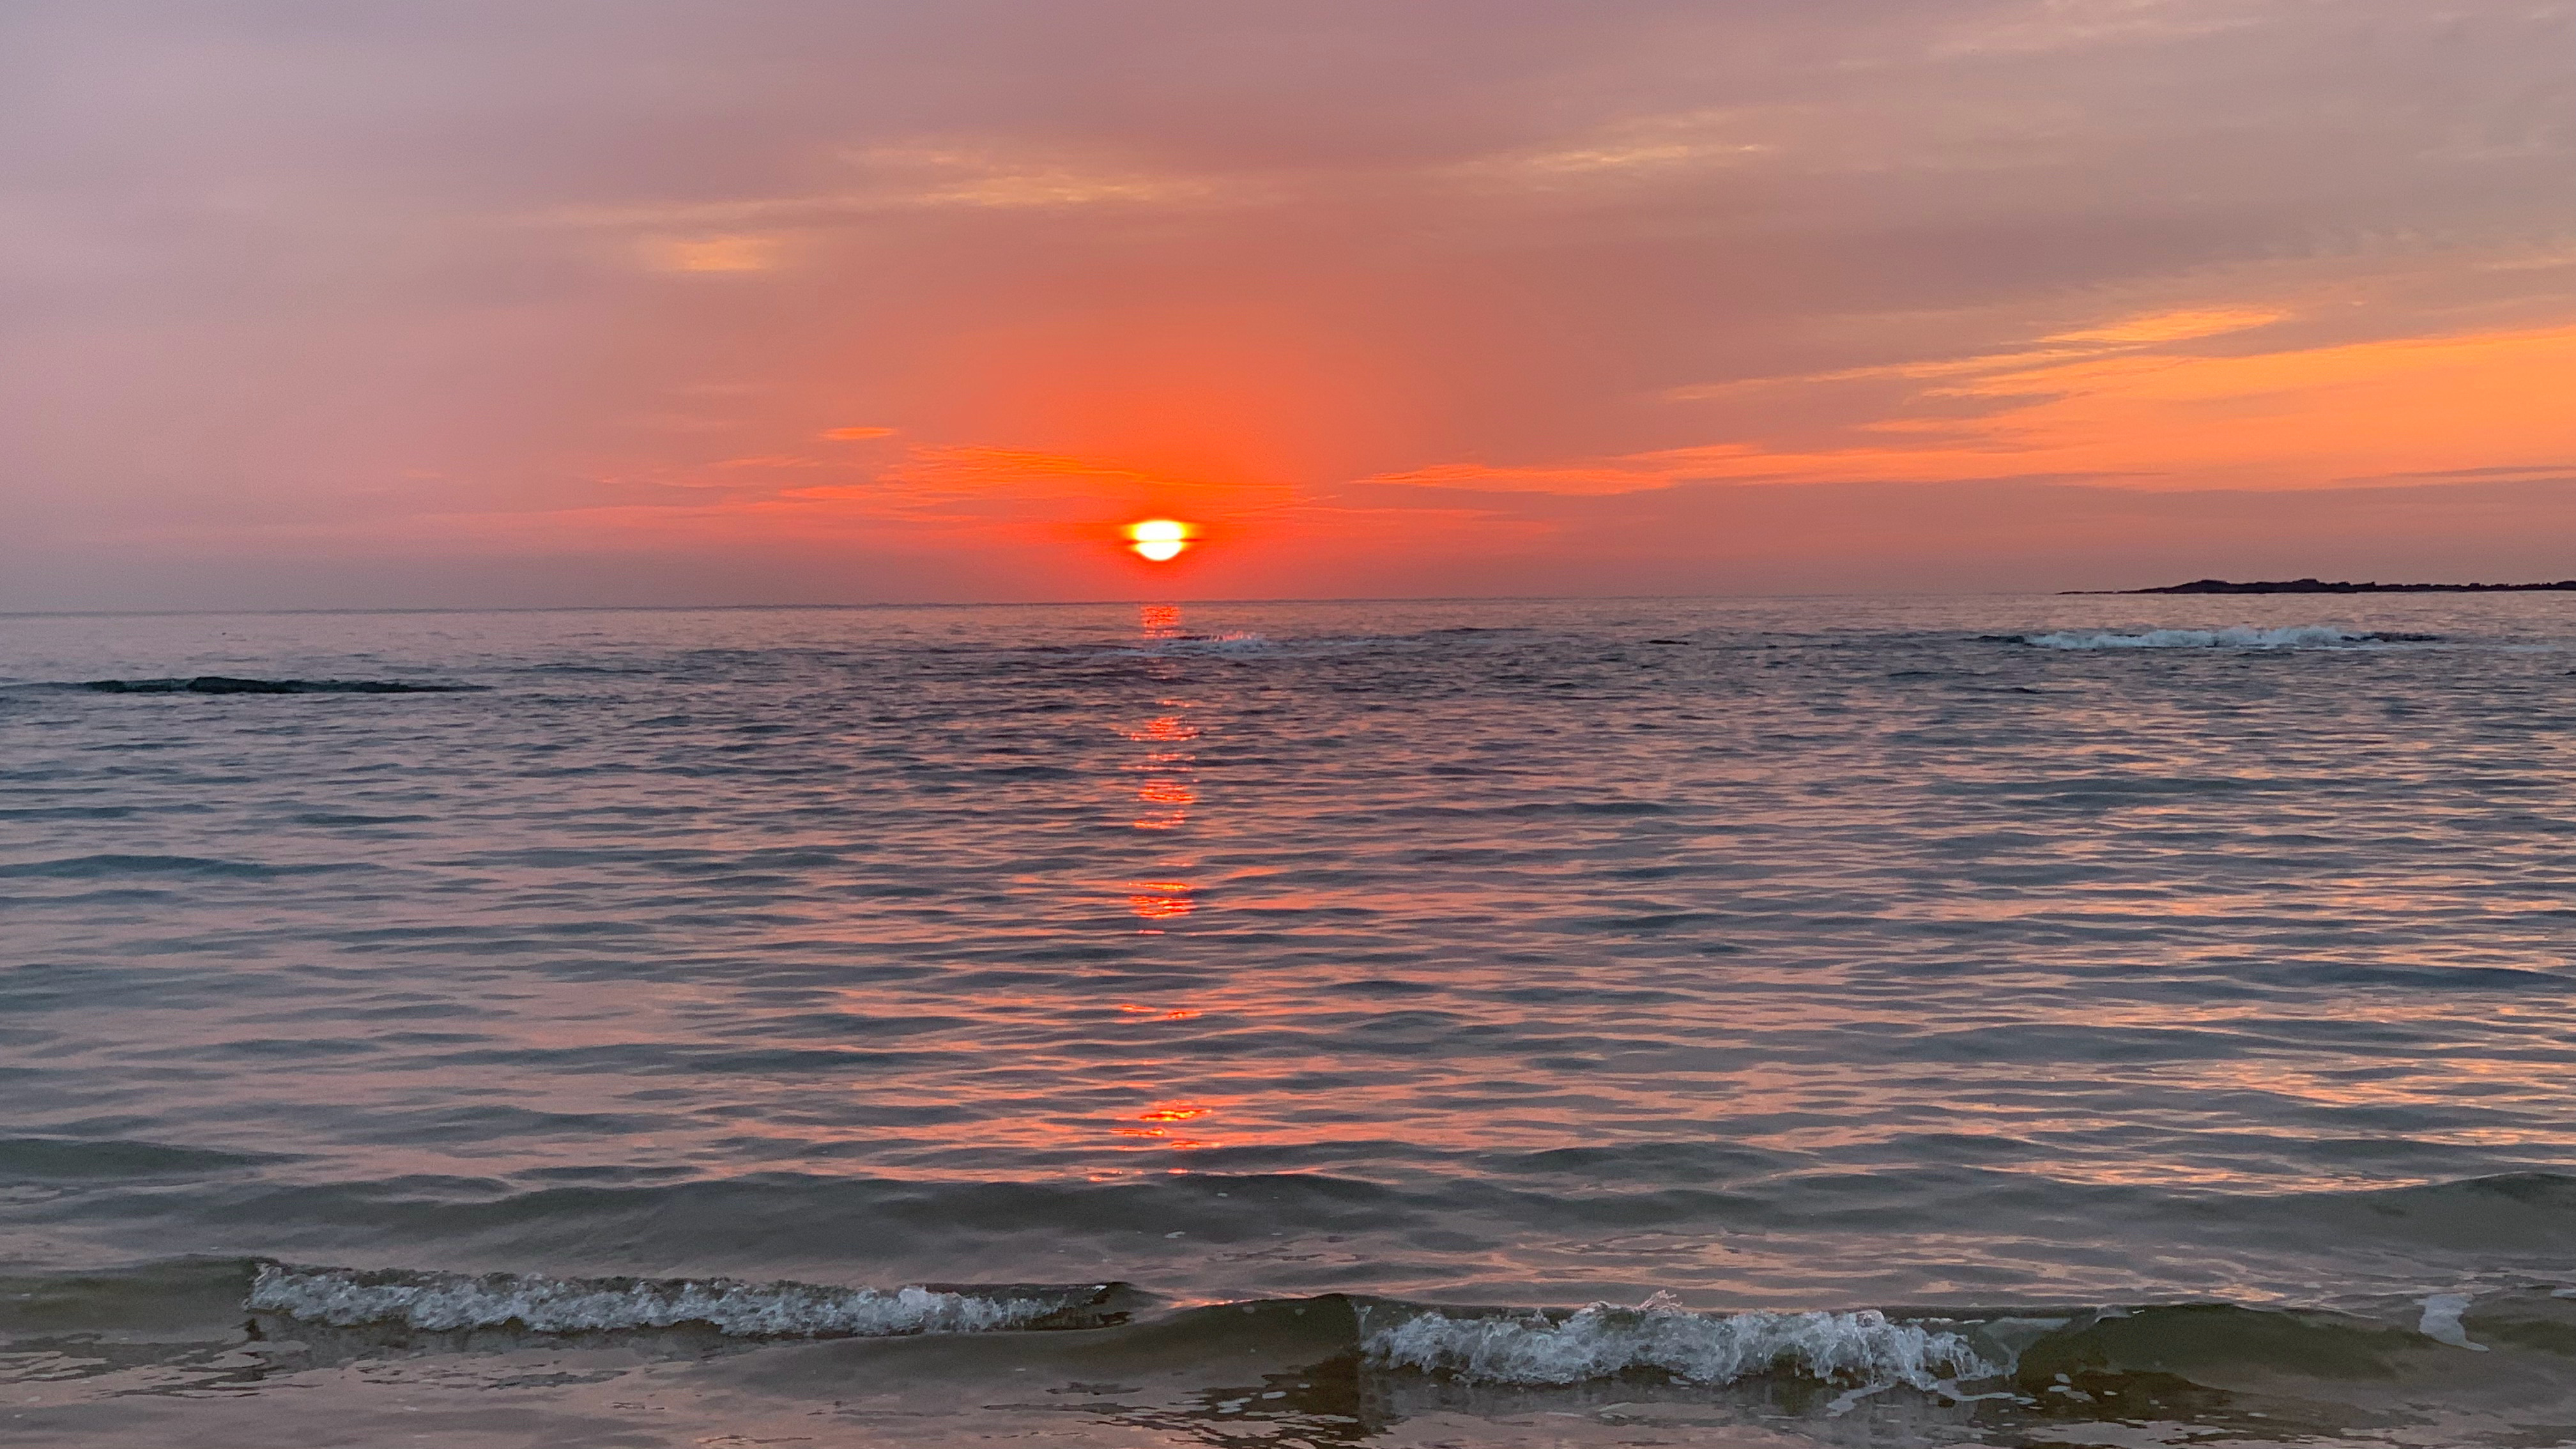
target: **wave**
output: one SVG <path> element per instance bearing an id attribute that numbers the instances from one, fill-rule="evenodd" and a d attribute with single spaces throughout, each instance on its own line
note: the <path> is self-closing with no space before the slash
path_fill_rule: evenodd
<path id="1" fill-rule="evenodd" d="M 1118 1292 L 1114 1283 L 1081 1288 L 843 1288 L 788 1282 L 753 1283 L 726 1279 L 567 1278 L 499 1273 L 478 1276 L 420 1271 L 301 1267 L 272 1263 L 259 1267 L 245 1303 L 249 1310 L 337 1328 L 390 1326 L 437 1332 L 501 1327 L 550 1336 L 703 1326 L 729 1337 L 756 1339 L 875 1337 L 1099 1325 L 1121 1315 L 1097 1312 Z"/>
<path id="2" fill-rule="evenodd" d="M 1726 1385 L 1757 1375 L 1784 1373 L 1865 1388 L 1904 1385 L 1930 1390 L 1955 1381 L 2003 1376 L 2014 1368 L 2008 1351 L 1982 1351 L 1954 1328 L 1891 1319 L 1880 1311 L 1783 1313 L 1700 1314 L 1652 1301 L 1634 1309 L 1595 1304 L 1561 1318 L 1541 1314 L 1455 1317 L 1435 1309 L 1366 1335 L 1362 1350 L 1374 1364 L 1493 1384 L 1562 1386 L 1650 1369 L 1696 1385 Z"/>
<path id="3" fill-rule="evenodd" d="M 1917 1306 L 1818 1312 L 1691 1312 L 1662 1293 L 1635 1307 L 1460 1306 L 1340 1294 L 1167 1305 L 1122 1284 L 837 1287 L 791 1282 L 448 1273 L 296 1266 L 271 1259 L 194 1259 L 0 1279 L 0 1352 L 31 1356 L 49 1382 L 96 1378 L 100 1393 L 197 1387 L 236 1391 L 248 1376 L 439 1353 L 455 1380 L 527 1387 L 518 1349 L 616 1346 L 634 1363 L 706 1364 L 726 1391 L 776 1395 L 783 1410 L 900 1389 L 974 1405 L 1042 1392 L 1115 1423 L 1187 1431 L 1193 1443 L 1358 1442 L 1351 1425 L 1382 1429 L 1417 1415 L 1590 1419 L 1605 1425 L 1813 1424 L 1858 1413 L 1871 1443 L 2054 1442 L 2076 1424 L 2151 1421 L 2192 1428 L 2194 1438 L 2351 1441 L 2355 1430 L 2441 1417 L 2450 1444 L 2552 1442 L 2576 1403 L 2576 1290 L 2531 1280 L 2351 1300 L 2342 1311 L 2199 1301 L 2125 1306 Z"/>
<path id="4" fill-rule="evenodd" d="M 2437 641 L 2437 635 L 2388 631 L 2356 631 L 2322 624 L 2264 629 L 2241 627 L 2212 630 L 2160 629 L 2137 633 L 2102 631 L 2068 631 L 1992 638 L 2044 648 L 2067 650 L 2194 648 L 2253 649 L 2286 649 Z"/>

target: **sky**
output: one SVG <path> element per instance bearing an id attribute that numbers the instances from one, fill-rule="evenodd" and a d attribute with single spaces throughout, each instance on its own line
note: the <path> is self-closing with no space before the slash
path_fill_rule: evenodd
<path id="1" fill-rule="evenodd" d="M 2576 0 L 875 0 L 21 0 L 0 14 L 0 609 L 411 607 L 1414 596 L 1965 592 L 2134 587 L 2205 576 L 2524 580 L 2576 574 Z M 1151 515 L 1190 521 L 1201 543 L 1167 566 L 1124 552 L 1118 529 Z"/>

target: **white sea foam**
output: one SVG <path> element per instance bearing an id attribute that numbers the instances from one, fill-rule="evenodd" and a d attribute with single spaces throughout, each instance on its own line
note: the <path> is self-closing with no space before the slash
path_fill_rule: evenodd
<path id="1" fill-rule="evenodd" d="M 1950 1381 L 1998 1376 L 2011 1366 L 1988 1359 L 1956 1332 L 1891 1320 L 1880 1312 L 1707 1315 L 1652 1304 L 1635 1310 L 1596 1304 L 1560 1320 L 1534 1315 L 1454 1318 L 1432 1310 L 1367 1335 L 1364 1348 L 1374 1362 L 1490 1383 L 1563 1385 L 1650 1368 L 1694 1384 L 1721 1384 L 1765 1372 L 1785 1372 L 1864 1387 L 1904 1384 L 1930 1391 Z"/>
<path id="2" fill-rule="evenodd" d="M 2323 625 L 2311 625 L 2266 629 L 2240 627 L 2214 630 L 2159 629 L 2135 634 L 2100 631 L 2065 631 L 2024 636 L 2022 642 L 2035 646 L 2066 650 L 2197 648 L 2275 649 L 2419 641 L 2429 636 L 2397 634 L 2383 631 L 2358 631 Z"/>
<path id="3" fill-rule="evenodd" d="M 911 1287 L 890 1290 L 837 1288 L 793 1283 L 754 1284 L 729 1280 L 558 1279 L 537 1275 L 486 1275 L 374 1272 L 270 1264 L 258 1271 L 246 1306 L 332 1326 L 399 1325 L 434 1331 L 508 1326 L 541 1333 L 599 1332 L 705 1323 L 728 1335 L 743 1337 L 865 1337 L 1012 1329 L 1059 1311 L 1065 1305 L 1033 1297 L 997 1298 Z"/>
<path id="4" fill-rule="evenodd" d="M 2469 1295 L 2453 1293 L 2432 1294 L 2420 1300 L 2423 1309 L 2418 1328 L 2424 1336 L 2449 1345 L 2482 1352 L 2487 1348 L 2467 1338 L 2463 1317 L 2472 1300 Z"/>

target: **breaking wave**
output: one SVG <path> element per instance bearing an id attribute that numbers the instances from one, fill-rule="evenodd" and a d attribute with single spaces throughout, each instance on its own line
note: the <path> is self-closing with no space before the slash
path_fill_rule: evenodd
<path id="1" fill-rule="evenodd" d="M 2069 650 L 2190 648 L 2279 649 L 2434 641 L 2436 635 L 2382 631 L 2358 631 L 2328 626 L 2312 625 L 2264 629 L 2240 627 L 2214 630 L 2158 629 L 2135 634 L 2104 631 L 2067 631 L 2008 637 L 2035 647 Z"/>
<path id="2" fill-rule="evenodd" d="M 1636 1309 L 1595 1304 L 1560 1319 L 1538 1314 L 1463 1318 L 1429 1310 L 1367 1335 L 1362 1348 L 1373 1363 L 1495 1384 L 1564 1385 L 1656 1369 L 1688 1384 L 1721 1385 L 1759 1374 L 1781 1372 L 1866 1387 L 1902 1384 L 1929 1390 L 1945 1382 L 2009 1374 L 2012 1364 L 1981 1352 L 1957 1331 L 1890 1319 L 1878 1311 L 1707 1315 L 1652 1303 Z"/>
<path id="3" fill-rule="evenodd" d="M 1692 1313 L 1663 1293 L 1636 1307 L 1539 1308 L 1449 1305 L 1342 1294 L 1169 1305 L 1124 1284 L 926 1284 L 881 1290 L 785 1282 L 449 1273 L 295 1266 L 264 1259 L 188 1260 L 0 1279 L 0 1352 L 108 1393 L 126 1381 L 232 1390 L 247 1342 L 261 1362 L 292 1372 L 390 1356 L 457 1355 L 441 1374 L 521 1385 L 516 1368 L 476 1369 L 467 1356 L 539 1347 L 614 1346 L 645 1361 L 714 1360 L 768 1344 L 954 1336 L 937 1354 L 748 1360 L 725 1381 L 805 1398 L 908 1385 L 936 1396 L 942 1377 L 975 1404 L 997 1383 L 1035 1387 L 1122 1424 L 1263 1426 L 1267 1435 L 1197 1434 L 1207 1443 L 1357 1442 L 1353 1435 L 1288 1432 L 1438 1414 L 1595 1417 L 1606 1423 L 1821 1422 L 1870 1406 L 1871 1421 L 1906 1444 L 2053 1441 L 2072 1423 L 2154 1420 L 2196 1427 L 2196 1438 L 2354 1442 L 2344 1430 L 2429 1406 L 2512 1435 L 2460 1434 L 2442 1443 L 2552 1443 L 2576 1397 L 2576 1288 L 2536 1279 L 2355 1298 L 2342 1310 L 2196 1301 L 2131 1305 L 1917 1306 L 1894 1310 Z M 1166 1402 L 1138 1404 L 1110 1379 L 1171 1386 Z M 1021 1330 L 1078 1329 L 1035 1344 Z"/>
<path id="4" fill-rule="evenodd" d="M 400 1326 L 432 1332 L 504 1327 L 542 1334 L 594 1333 L 704 1325 L 730 1337 L 761 1339 L 894 1336 L 927 1333 L 973 1333 L 1055 1326 L 1080 1307 L 1095 1306 L 1112 1287 L 988 1293 L 919 1287 L 852 1289 L 786 1282 L 754 1283 L 723 1279 L 556 1278 L 540 1275 L 493 1274 L 478 1276 L 397 1270 L 361 1270 L 262 1264 L 247 1296 L 248 1309 L 334 1327 Z"/>

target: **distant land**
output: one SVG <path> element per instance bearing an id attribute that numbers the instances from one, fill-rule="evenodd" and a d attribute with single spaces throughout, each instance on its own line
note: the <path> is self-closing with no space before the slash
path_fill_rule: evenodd
<path id="1" fill-rule="evenodd" d="M 2295 580 L 2238 582 L 2215 579 L 2203 579 L 2175 585 L 2127 590 L 2063 591 L 2068 594 L 2345 594 L 2384 593 L 2576 591 L 2576 578 L 2552 582 L 2499 584 L 2477 583 L 2399 583 L 2323 581 L 2310 577 Z"/>

